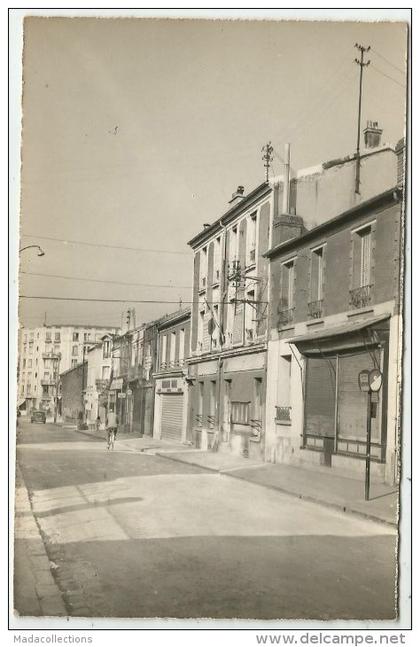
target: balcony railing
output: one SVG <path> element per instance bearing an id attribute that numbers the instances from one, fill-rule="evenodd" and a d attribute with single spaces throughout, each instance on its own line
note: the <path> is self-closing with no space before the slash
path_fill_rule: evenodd
<path id="1" fill-rule="evenodd" d="M 44 386 L 51 386 L 55 385 L 56 382 L 52 376 L 51 378 L 49 378 L 41 379 L 41 385 Z"/>
<path id="2" fill-rule="evenodd" d="M 47 352 L 42 353 L 42 359 L 57 359 L 55 360 L 61 359 L 61 352 L 49 351 Z"/>
<path id="3" fill-rule="evenodd" d="M 275 406 L 275 421 L 278 422 L 290 422 L 291 420 L 291 415 L 292 407 L 288 406 Z"/>
<path id="4" fill-rule="evenodd" d="M 208 415 L 207 417 L 208 425 L 210 429 L 213 429 L 215 425 L 215 416 L 213 415 Z"/>
<path id="5" fill-rule="evenodd" d="M 308 316 L 313 319 L 321 318 L 322 314 L 322 309 L 323 299 L 314 301 L 308 303 Z"/>
<path id="6" fill-rule="evenodd" d="M 293 322 L 294 312 L 294 308 L 290 308 L 288 309 L 284 309 L 279 311 L 278 316 L 278 326 L 281 327 L 285 326 Z"/>
<path id="7" fill-rule="evenodd" d="M 203 418 L 202 414 L 196 414 L 195 417 L 195 421 L 197 426 L 202 427 L 203 425 Z"/>
<path id="8" fill-rule="evenodd" d="M 362 308 L 367 306 L 371 303 L 372 293 L 373 284 L 363 286 L 350 290 L 350 306 L 355 309 Z"/>

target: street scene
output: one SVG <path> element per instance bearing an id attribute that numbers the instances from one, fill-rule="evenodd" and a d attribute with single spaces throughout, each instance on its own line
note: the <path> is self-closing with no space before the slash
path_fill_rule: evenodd
<path id="1" fill-rule="evenodd" d="M 400 22 L 317 22 L 70 18 L 33 16 L 24 20 L 21 199 L 19 237 L 19 320 L 16 326 L 16 478 L 12 608 L 16 618 L 161 619 L 362 621 L 397 620 L 401 614 L 399 541 L 401 501 L 411 482 L 402 447 L 410 438 L 402 416 L 405 318 L 407 136 L 406 132 L 407 24 Z M 409 524 L 407 505 L 402 519 Z"/>
<path id="2" fill-rule="evenodd" d="M 117 441 L 114 452 L 107 452 L 105 440 L 51 424 L 34 426 L 24 422 L 18 433 L 18 466 L 29 492 L 31 507 L 24 515 L 33 513 L 45 546 L 45 550 L 54 578 L 45 584 L 45 573 L 36 566 L 42 558 L 22 532 L 16 543 L 16 604 L 21 613 L 50 615 L 62 598 L 64 615 L 84 617 L 115 617 L 304 618 L 391 618 L 395 613 L 394 593 L 396 530 L 390 525 L 369 520 L 305 501 L 249 481 L 205 469 L 188 463 L 136 449 L 129 441 Z"/>

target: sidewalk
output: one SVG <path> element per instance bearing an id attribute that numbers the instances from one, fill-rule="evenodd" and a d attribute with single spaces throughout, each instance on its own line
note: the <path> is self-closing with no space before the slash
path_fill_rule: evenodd
<path id="1" fill-rule="evenodd" d="M 15 530 L 14 557 L 14 607 L 16 615 L 25 616 L 68 616 L 61 593 L 54 579 L 52 572 L 54 564 L 49 561 L 37 524 L 33 515 L 27 490 L 17 464 L 16 469 Z"/>
<path id="2" fill-rule="evenodd" d="M 135 437 L 131 434 L 118 433 L 116 447 L 123 447 L 128 450 L 153 454 L 173 460 L 190 464 L 247 481 L 294 496 L 298 498 L 392 525 L 397 527 L 398 519 L 398 488 L 375 482 L 371 486 L 371 498 L 368 502 L 364 500 L 364 484 L 363 480 L 341 476 L 336 473 L 330 473 L 326 470 L 282 464 L 263 463 L 230 454 L 200 450 L 190 446 L 146 437 Z M 79 433 L 106 439 L 106 431 L 95 432 L 86 430 Z"/>
<path id="3" fill-rule="evenodd" d="M 255 463 L 241 457 L 210 452 L 166 453 L 156 452 L 157 455 L 198 466 L 286 493 L 295 497 L 396 526 L 398 517 L 398 493 L 395 488 L 381 483 L 372 483 L 371 488 L 371 498 L 368 502 L 364 500 L 364 482 L 360 479 L 344 477 L 334 473 L 284 464 L 262 463 Z"/>

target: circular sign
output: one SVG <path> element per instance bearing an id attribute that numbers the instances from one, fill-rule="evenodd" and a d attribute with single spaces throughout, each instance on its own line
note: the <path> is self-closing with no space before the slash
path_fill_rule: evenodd
<path id="1" fill-rule="evenodd" d="M 375 392 L 379 391 L 382 385 L 382 374 L 380 370 L 378 369 L 372 369 L 369 374 L 369 386 L 371 391 Z"/>

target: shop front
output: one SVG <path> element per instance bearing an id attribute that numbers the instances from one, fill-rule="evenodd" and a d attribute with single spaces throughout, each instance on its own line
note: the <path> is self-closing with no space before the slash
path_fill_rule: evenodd
<path id="1" fill-rule="evenodd" d="M 368 413 L 371 418 L 372 441 L 371 452 L 372 460 L 377 463 L 379 473 L 386 460 L 387 440 L 387 385 L 389 334 L 389 320 L 383 320 L 354 331 L 338 333 L 333 335 L 309 339 L 293 340 L 304 362 L 304 400 L 302 450 L 320 452 L 322 465 L 349 467 L 349 460 L 364 460 L 366 455 L 367 438 L 366 434 Z M 368 395 L 359 388 L 359 373 L 363 370 L 379 369 L 384 376 L 383 387 L 373 398 L 371 407 L 368 412 Z"/>

